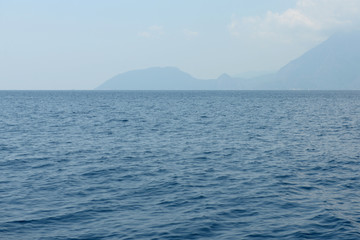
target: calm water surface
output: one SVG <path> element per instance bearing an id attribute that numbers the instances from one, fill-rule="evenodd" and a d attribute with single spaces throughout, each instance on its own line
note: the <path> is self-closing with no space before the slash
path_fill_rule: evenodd
<path id="1" fill-rule="evenodd" d="M 299 91 L 278 92 L 256 91 L 184 91 L 143 92 L 49 91 L 0 91 L 0 239 L 294 239 L 360 239 L 360 91 L 333 92 Z"/>

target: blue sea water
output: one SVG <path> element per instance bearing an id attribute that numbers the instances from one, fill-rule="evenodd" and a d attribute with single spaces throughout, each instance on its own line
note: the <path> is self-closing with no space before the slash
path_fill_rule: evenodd
<path id="1" fill-rule="evenodd" d="M 0 91 L 0 239 L 360 239 L 360 91 L 64 91 Z"/>

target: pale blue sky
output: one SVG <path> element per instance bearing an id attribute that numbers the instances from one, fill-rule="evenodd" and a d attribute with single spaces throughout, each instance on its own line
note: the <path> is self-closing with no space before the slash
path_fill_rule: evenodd
<path id="1" fill-rule="evenodd" d="M 360 12 L 360 1 L 354 0 L 196 0 L 106 0 L 102 1 L 78 0 L 0 0 L 0 89 L 93 89 L 109 78 L 119 73 L 135 69 L 157 66 L 175 66 L 199 78 L 214 78 L 225 72 L 231 75 L 249 71 L 274 71 L 322 41 L 339 29 L 358 27 Z"/>

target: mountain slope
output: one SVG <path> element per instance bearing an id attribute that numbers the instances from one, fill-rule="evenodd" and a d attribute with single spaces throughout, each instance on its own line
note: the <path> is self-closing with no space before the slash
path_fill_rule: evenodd
<path id="1" fill-rule="evenodd" d="M 360 89 L 360 32 L 353 32 L 351 33 L 343 33 L 334 35 L 324 42 L 288 64 L 279 70 L 273 77 L 269 78 L 273 83 L 263 87 L 278 89 L 312 89 L 325 90 Z"/>

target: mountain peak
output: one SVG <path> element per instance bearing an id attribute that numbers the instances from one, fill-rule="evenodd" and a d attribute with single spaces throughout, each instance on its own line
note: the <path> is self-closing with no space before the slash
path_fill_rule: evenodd
<path id="1" fill-rule="evenodd" d="M 231 79 L 233 78 L 229 75 L 225 73 L 222 74 L 216 79 L 221 80 L 226 80 Z"/>

